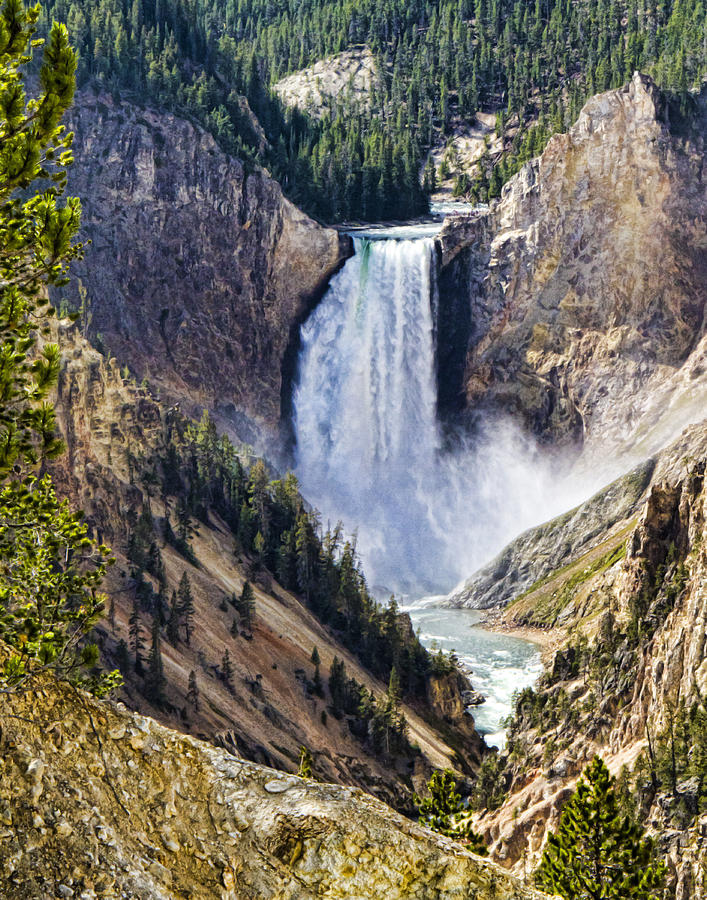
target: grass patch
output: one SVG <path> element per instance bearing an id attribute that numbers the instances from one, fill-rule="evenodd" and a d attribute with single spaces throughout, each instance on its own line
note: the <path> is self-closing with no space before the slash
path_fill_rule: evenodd
<path id="1" fill-rule="evenodd" d="M 633 521 L 623 529 L 621 542 L 613 545 L 599 556 L 595 556 L 597 548 L 582 557 L 549 574 L 537 582 L 512 602 L 509 607 L 517 606 L 523 599 L 527 600 L 533 595 L 537 595 L 537 602 L 529 604 L 529 608 L 521 614 L 522 624 L 545 626 L 553 625 L 561 611 L 570 601 L 580 587 L 589 580 L 603 573 L 626 556 L 626 534 L 633 526 Z M 556 585 L 554 590 L 542 591 L 551 583 Z"/>

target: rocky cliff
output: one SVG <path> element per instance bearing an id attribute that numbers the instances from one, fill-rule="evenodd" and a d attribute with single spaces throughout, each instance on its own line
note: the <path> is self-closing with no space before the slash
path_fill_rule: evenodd
<path id="1" fill-rule="evenodd" d="M 347 718 L 332 716 L 326 684 L 334 655 L 345 661 L 349 675 L 381 697 L 387 686 L 376 681 L 298 597 L 284 590 L 267 571 L 258 568 L 238 550 L 232 531 L 215 513 L 207 521 L 191 522 L 191 556 L 186 556 L 166 540 L 157 524 L 152 538 L 163 562 L 168 596 L 186 572 L 196 604 L 192 644 L 161 642 L 167 686 L 163 703 L 153 703 L 145 693 L 143 679 L 129 667 L 122 699 L 133 708 L 149 713 L 171 726 L 227 746 L 246 758 L 288 771 L 296 771 L 302 744 L 313 752 L 315 773 L 329 781 L 363 786 L 397 807 L 412 810 L 412 790 L 420 791 L 433 768 L 452 766 L 469 774 L 484 749 L 460 698 L 465 685 L 448 678 L 435 679 L 427 703 L 406 709 L 411 741 L 420 748 L 413 758 L 391 762 L 376 753 L 351 732 Z M 78 327 L 62 321 L 56 334 L 63 352 L 56 399 L 57 417 L 68 451 L 53 464 L 53 476 L 61 493 L 82 509 L 93 532 L 112 547 L 117 558 L 106 585 L 109 598 L 108 614 L 98 627 L 97 637 L 108 662 L 116 665 L 118 641 L 129 643 L 129 620 L 137 601 L 142 635 L 147 644 L 155 608 L 141 599 L 141 578 L 157 589 L 156 579 L 147 572 L 137 578 L 136 567 L 128 558 L 128 548 L 140 516 L 148 505 L 155 522 L 160 521 L 170 500 L 149 487 L 149 461 L 163 451 L 167 419 L 175 413 L 156 393 L 124 377 L 114 359 L 107 360 L 81 337 Z M 255 589 L 255 618 L 251 636 L 232 630 L 235 616 L 230 600 L 248 577 Z M 322 695 L 311 692 L 312 650 L 316 645 L 321 659 Z M 197 710 L 187 702 L 189 671 L 196 673 L 201 699 Z M 234 673 L 232 686 L 225 685 L 220 669 L 224 652 L 229 651 Z M 406 616 L 399 627 L 412 632 Z"/>
<path id="2" fill-rule="evenodd" d="M 658 448 L 686 423 L 703 415 L 707 386 L 705 307 L 707 276 L 707 185 L 704 180 L 705 96 L 694 100 L 698 114 L 689 130 L 648 78 L 637 74 L 626 87 L 590 98 L 569 133 L 553 136 L 541 157 L 528 163 L 504 188 L 501 198 L 486 215 L 448 220 L 439 240 L 441 259 L 440 383 L 447 412 L 462 413 L 470 420 L 479 413 L 512 414 L 544 441 L 593 449 L 633 450 L 639 459 Z"/>
<path id="3" fill-rule="evenodd" d="M 280 188 L 264 171 L 247 169 L 240 161 L 223 153 L 212 137 L 187 120 L 84 91 L 71 112 L 76 161 L 71 174 L 71 190 L 83 200 L 83 238 L 91 240 L 83 261 L 74 267 L 75 279 L 62 293 L 72 307 L 87 306 L 86 331 L 141 380 L 145 377 L 171 400 L 179 399 L 186 412 L 205 407 L 219 413 L 243 439 L 255 442 L 276 432 L 281 417 L 283 384 L 290 376 L 300 323 L 329 278 L 350 251 L 348 239 L 313 222 L 284 197 Z"/>
<path id="4" fill-rule="evenodd" d="M 668 896 L 692 900 L 704 896 L 707 852 L 703 764 L 700 757 L 707 678 L 705 623 L 707 619 L 707 496 L 705 476 L 707 465 L 707 426 L 693 426 L 657 458 L 638 500 L 629 504 L 618 521 L 608 515 L 592 537 L 582 544 L 580 522 L 591 532 L 602 495 L 573 513 L 523 537 L 508 554 L 517 572 L 534 566 L 536 552 L 542 563 L 552 558 L 552 545 L 578 545 L 559 568 L 545 573 L 511 603 L 501 617 L 501 625 L 529 624 L 548 629 L 557 651 L 547 653 L 547 668 L 535 691 L 525 692 L 518 702 L 505 757 L 508 796 L 500 810 L 479 814 L 476 824 L 492 843 L 492 856 L 521 874 L 536 866 L 548 828 L 553 828 L 581 770 L 597 752 L 622 779 L 627 804 L 657 838 L 660 850 L 669 860 Z M 617 508 L 622 481 L 607 490 Z M 475 587 L 485 595 L 484 578 Z M 626 496 L 638 491 L 633 484 Z"/>
<path id="5" fill-rule="evenodd" d="M 460 846 L 411 823 L 361 791 L 307 781 L 252 764 L 202 742 L 178 734 L 112 703 L 99 703 L 63 684 L 45 682 L 37 690 L 5 698 L 0 712 L 0 736 L 3 764 L 0 770 L 0 863 L 3 873 L 2 896 L 8 900 L 39 900 L 48 896 L 89 900 L 118 897 L 153 900 L 188 896 L 196 900 L 306 900 L 312 898 L 455 900 L 472 896 L 482 900 L 538 900 L 542 897 L 493 864 L 465 852 Z"/>

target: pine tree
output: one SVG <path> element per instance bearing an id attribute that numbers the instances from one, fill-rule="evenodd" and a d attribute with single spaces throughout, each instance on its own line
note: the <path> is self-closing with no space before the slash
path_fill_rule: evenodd
<path id="1" fill-rule="evenodd" d="M 121 639 L 118 643 L 116 650 L 116 662 L 120 671 L 123 675 L 127 674 L 130 668 L 130 658 L 128 646 L 124 639 Z"/>
<path id="2" fill-rule="evenodd" d="M 313 680 L 314 692 L 318 697 L 323 697 L 324 695 L 323 685 L 320 672 L 320 668 L 321 660 L 319 655 L 318 648 L 314 646 L 311 656 L 311 661 L 315 668 Z"/>
<path id="3" fill-rule="evenodd" d="M 13 691 L 42 671 L 51 671 L 98 693 L 118 684 L 86 673 L 97 665 L 98 650 L 84 638 L 102 614 L 105 599 L 99 590 L 110 552 L 91 540 L 79 514 L 57 498 L 49 476 L 38 477 L 37 467 L 63 452 L 49 395 L 59 376 L 60 347 L 48 341 L 40 349 L 38 339 L 55 313 L 49 298 L 49 289 L 67 284 L 69 263 L 81 254 L 81 244 L 73 244 L 80 225 L 81 207 L 78 198 L 61 199 L 66 187 L 73 135 L 61 121 L 74 97 L 78 56 L 70 46 L 66 26 L 55 23 L 45 30 L 46 41 L 35 36 L 42 9 L 18 0 L 4 0 L 0 9 L 0 475 L 0 631 L 6 649 L 0 668 L 3 693 Z"/>
<path id="4" fill-rule="evenodd" d="M 189 647 L 193 630 L 193 620 L 195 612 L 193 597 L 189 577 L 185 571 L 180 580 L 177 593 L 178 598 L 178 602 L 177 606 L 181 623 L 184 627 L 185 631 L 185 642 Z"/>
<path id="5" fill-rule="evenodd" d="M 144 648 L 144 642 L 141 631 L 139 605 L 136 598 L 133 603 L 133 608 L 129 620 L 129 630 L 130 648 L 134 657 L 134 668 L 136 673 L 142 674 L 143 668 L 141 653 Z"/>
<path id="6" fill-rule="evenodd" d="M 175 647 L 179 642 L 179 635 L 180 619 L 178 599 L 176 591 L 172 591 L 170 610 L 167 622 L 166 632 L 168 641 Z"/>
<path id="7" fill-rule="evenodd" d="M 431 829 L 468 845 L 471 850 L 480 855 L 484 855 L 488 852 L 482 838 L 474 832 L 468 819 L 468 813 L 457 790 L 456 780 L 453 772 L 447 769 L 435 771 L 427 784 L 429 797 L 422 798 L 415 794 L 414 801 L 418 809 L 420 823 Z"/>
<path id="8" fill-rule="evenodd" d="M 600 757 L 595 757 L 578 782 L 575 792 L 563 809 L 558 832 L 550 835 L 536 877 L 538 886 L 567 900 L 658 900 L 665 875 L 665 864 L 655 861 L 652 841 L 644 837 L 643 829 L 621 812 L 615 788 L 615 780 Z"/>
<path id="9" fill-rule="evenodd" d="M 153 621 L 152 630 L 152 639 L 150 652 L 148 662 L 148 669 L 145 682 L 145 693 L 147 697 L 158 704 L 164 701 L 164 695 L 165 679 L 161 652 L 160 627 L 159 619 L 156 616 Z"/>
<path id="10" fill-rule="evenodd" d="M 335 715 L 339 714 L 345 707 L 346 677 L 346 670 L 344 661 L 335 656 L 330 667 L 329 684 L 329 689 L 332 700 L 333 711 Z"/>
<path id="11" fill-rule="evenodd" d="M 401 700 L 401 696 L 400 681 L 397 668 L 394 664 L 390 674 L 388 690 L 388 697 L 393 708 L 397 710 Z"/>
<path id="12" fill-rule="evenodd" d="M 248 632 L 252 631 L 252 620 L 255 609 L 255 596 L 253 588 L 249 581 L 245 581 L 242 588 L 241 594 L 238 600 L 237 608 L 244 627 Z"/>
<path id="13" fill-rule="evenodd" d="M 186 697 L 187 701 L 195 711 L 199 711 L 200 705 L 200 695 L 196 675 L 193 669 L 189 672 L 188 687 L 188 691 Z"/>

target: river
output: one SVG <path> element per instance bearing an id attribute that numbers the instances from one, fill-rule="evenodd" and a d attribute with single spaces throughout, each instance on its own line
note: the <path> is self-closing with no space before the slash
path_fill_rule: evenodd
<path id="1" fill-rule="evenodd" d="M 466 669 L 471 671 L 470 678 L 474 688 L 486 696 L 486 702 L 472 710 L 477 730 L 484 735 L 489 746 L 503 747 L 505 743 L 505 731 L 502 721 L 511 713 L 514 693 L 534 683 L 542 670 L 541 654 L 538 645 L 510 634 L 486 630 L 478 624 L 483 614 L 476 610 L 442 608 L 430 605 L 406 607 L 416 631 L 419 627 L 421 640 L 428 649 L 454 650 Z"/>

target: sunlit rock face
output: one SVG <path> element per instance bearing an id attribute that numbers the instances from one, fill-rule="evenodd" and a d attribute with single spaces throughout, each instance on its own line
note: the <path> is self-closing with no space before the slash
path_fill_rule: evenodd
<path id="1" fill-rule="evenodd" d="M 261 170 L 250 171 L 238 160 L 224 153 L 209 134 L 184 119 L 84 92 L 71 112 L 76 162 L 71 171 L 71 190 L 83 200 L 83 237 L 91 239 L 82 262 L 76 263 L 68 296 L 77 307 L 83 297 L 90 310 L 89 333 L 139 377 L 145 377 L 190 410 L 200 406 L 221 412 L 247 441 L 274 434 L 280 421 L 284 372 L 290 341 L 330 275 L 350 251 L 350 240 L 314 222 L 283 197 L 280 186 Z"/>
<path id="2" fill-rule="evenodd" d="M 112 704 L 98 703 L 63 684 L 43 683 L 40 690 L 4 698 L 2 723 L 3 765 L 0 774 L 0 862 L 3 874 L 3 897 L 9 900 L 38 900 L 45 897 L 132 898 L 163 900 L 184 895 L 200 900 L 305 900 L 316 898 L 360 900 L 464 900 L 541 900 L 541 896 L 495 865 L 400 816 L 362 791 L 309 781 L 252 764 L 202 742 L 178 734 Z"/>
<path id="3" fill-rule="evenodd" d="M 478 813 L 474 823 L 491 844 L 491 857 L 520 874 L 538 865 L 548 831 L 556 830 L 562 808 L 584 768 L 596 753 L 603 757 L 614 774 L 633 769 L 641 754 L 650 754 L 649 742 L 664 742 L 678 703 L 702 705 L 707 687 L 707 649 L 704 636 L 707 617 L 707 480 L 707 423 L 690 427 L 652 461 L 650 469 L 620 480 L 572 512 L 527 533 L 507 547 L 496 562 L 476 575 L 458 594 L 457 601 L 477 605 L 491 597 L 492 568 L 505 562 L 505 574 L 497 573 L 499 599 L 512 600 L 497 620 L 505 626 L 540 626 L 548 643 L 546 680 L 536 688 L 551 709 L 568 697 L 571 714 L 560 713 L 552 730 L 539 725 L 521 711 L 514 737 L 521 762 L 508 768 L 510 792 L 500 809 Z M 707 818 L 698 806 L 699 779 L 678 778 L 681 813 L 676 815 L 672 786 L 666 778 L 644 796 L 642 818 L 669 864 L 666 896 L 697 900 L 707 891 L 705 831 Z M 624 633 L 638 598 L 643 598 L 645 633 L 635 648 L 619 639 L 607 657 L 607 635 Z M 581 631 L 589 639 L 595 674 L 588 677 L 574 664 L 578 654 L 572 637 Z M 527 574 L 536 579 L 528 586 Z"/>
<path id="4" fill-rule="evenodd" d="M 440 377 L 449 398 L 470 416 L 487 409 L 511 412 L 545 442 L 584 446 L 588 454 L 599 445 L 644 456 L 672 437 L 681 426 L 702 416 L 707 396 L 707 344 L 704 313 L 707 290 L 707 187 L 702 176 L 705 118 L 698 116 L 689 134 L 649 78 L 636 74 L 627 87 L 590 98 L 570 132 L 553 137 L 541 157 L 529 163 L 508 183 L 491 211 L 472 220 L 449 220 L 439 239 L 443 264 L 439 297 L 455 308 L 442 323 L 441 343 L 456 349 Z M 702 109 L 707 97 L 694 99 Z"/>

